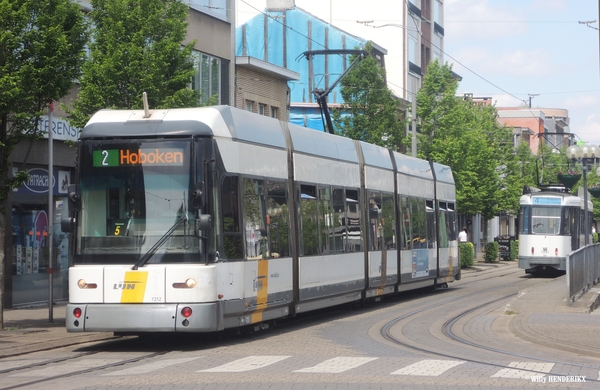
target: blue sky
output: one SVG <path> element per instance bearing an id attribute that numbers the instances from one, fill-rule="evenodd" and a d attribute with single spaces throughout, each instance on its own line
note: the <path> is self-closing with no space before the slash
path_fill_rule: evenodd
<path id="1" fill-rule="evenodd" d="M 533 95 L 531 102 L 532 108 L 561 108 L 569 111 L 571 132 L 587 143 L 600 145 L 600 79 L 598 15 L 598 0 L 444 0 L 445 59 L 462 78 L 458 89 L 458 93 L 471 93 L 477 97 L 491 97 L 498 107 L 520 107 L 529 102 L 529 94 Z M 373 25 L 388 23 L 401 23 L 397 15 L 402 15 L 398 8 L 405 6 L 405 0 L 374 0 L 370 2 L 373 6 L 363 0 L 296 0 L 296 5 L 337 26 L 369 39 L 368 31 L 355 33 L 356 20 L 373 20 Z M 267 0 L 237 0 L 238 25 L 265 8 Z M 388 52 L 388 58 L 392 56 L 393 45 L 383 42 Z M 364 9 L 356 15 L 351 14 L 353 6 Z M 597 21 L 588 26 L 579 21 Z M 387 34 L 393 34 L 395 29 L 387 29 Z"/>
<path id="2" fill-rule="evenodd" d="M 599 45 L 598 0 L 445 0 L 445 43 L 446 61 L 453 64 L 453 70 L 464 78 L 459 86 L 459 93 L 471 93 L 475 96 L 492 97 L 497 106 L 518 106 L 529 100 L 529 94 L 533 95 L 531 102 L 532 108 L 560 108 L 569 110 L 571 132 L 590 144 L 600 145 L 600 70 L 598 49 Z M 593 21 L 592 28 L 578 22 Z"/>

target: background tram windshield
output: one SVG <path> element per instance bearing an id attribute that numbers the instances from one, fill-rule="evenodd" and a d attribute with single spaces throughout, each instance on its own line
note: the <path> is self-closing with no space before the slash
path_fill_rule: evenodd
<path id="1" fill-rule="evenodd" d="M 194 235 L 194 214 L 190 207 L 189 197 L 191 185 L 190 141 L 164 141 L 137 141 L 125 142 L 91 141 L 85 142 L 81 150 L 80 186 L 82 205 L 79 223 L 77 253 L 74 259 L 76 263 L 110 263 L 133 264 L 163 237 L 167 235 L 167 239 L 147 263 L 192 261 L 191 255 L 198 252 L 198 242 Z M 167 233 L 175 224 L 177 229 Z"/>
<path id="2" fill-rule="evenodd" d="M 535 234 L 549 234 L 556 235 L 561 234 L 560 230 L 561 220 L 561 207 L 532 207 L 532 232 Z"/>

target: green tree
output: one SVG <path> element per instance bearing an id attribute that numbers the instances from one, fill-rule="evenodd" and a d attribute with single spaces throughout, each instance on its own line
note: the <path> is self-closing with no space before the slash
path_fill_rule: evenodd
<path id="1" fill-rule="evenodd" d="M 448 165 L 452 168 L 456 184 L 457 210 L 459 214 L 468 215 L 482 214 L 485 220 L 491 218 L 501 209 L 517 207 L 522 185 L 515 171 L 516 163 L 514 159 L 511 130 L 500 126 L 496 119 L 497 115 L 494 107 L 474 104 L 471 100 L 456 97 L 458 82 L 453 76 L 450 65 L 441 65 L 436 60 L 429 65 L 423 80 L 423 85 L 417 96 L 417 116 L 419 120 L 418 145 L 418 157 Z"/>
<path id="2" fill-rule="evenodd" d="M 199 105 L 199 94 L 189 86 L 194 75 L 194 58 L 192 54 L 193 42 L 181 46 L 186 35 L 188 6 L 181 0 L 91 0 L 93 10 L 89 13 L 93 26 L 89 60 L 85 63 L 80 81 L 80 92 L 72 110 L 69 111 L 71 123 L 75 126 L 82 128 L 91 116 L 97 111 L 104 108 L 125 109 L 138 109 L 142 107 L 142 94 L 147 91 L 150 108 L 190 107 Z"/>
<path id="3" fill-rule="evenodd" d="M 38 127 L 41 115 L 45 114 L 49 104 L 66 96 L 80 74 L 80 69 L 85 56 L 84 48 L 87 41 L 86 24 L 80 7 L 76 2 L 67 0 L 2 0 L 0 4 L 0 331 L 3 327 L 4 278 L 5 262 L 13 259 L 5 259 L 6 227 L 10 223 L 11 213 L 7 211 L 9 193 L 27 179 L 27 174 L 23 171 L 13 178 L 9 176 L 11 163 L 9 159 L 16 145 L 22 142 L 32 143 L 43 136 Z"/>
<path id="4" fill-rule="evenodd" d="M 334 110 L 333 117 L 336 129 L 336 133 L 353 139 L 360 140 L 395 150 L 399 150 L 404 135 L 405 123 L 400 119 L 399 100 L 395 99 L 391 91 L 386 86 L 385 71 L 374 57 L 367 56 L 355 65 L 340 82 L 342 98 L 345 102 L 339 110 Z M 372 48 L 370 42 L 364 50 L 370 52 Z M 354 62 L 354 55 L 350 60 Z M 349 115 L 342 115 L 343 111 Z"/>

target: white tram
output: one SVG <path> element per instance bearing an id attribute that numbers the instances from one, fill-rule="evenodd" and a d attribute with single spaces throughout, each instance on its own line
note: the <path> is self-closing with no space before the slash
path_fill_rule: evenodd
<path id="1" fill-rule="evenodd" d="M 566 256 L 571 252 L 583 246 L 585 241 L 584 234 L 588 234 L 588 242 L 592 242 L 591 235 L 591 227 L 593 211 L 592 201 L 588 200 L 588 216 L 589 226 L 585 229 L 584 216 L 584 200 L 565 191 L 563 187 L 553 187 L 541 189 L 526 187 L 520 199 L 519 230 L 519 267 L 529 273 L 535 274 L 550 268 L 566 272 Z"/>
<path id="2" fill-rule="evenodd" d="M 65 323 L 69 332 L 111 331 L 121 335 L 149 332 L 210 332 L 231 328 L 267 325 L 272 320 L 330 306 L 372 299 L 410 289 L 441 285 L 461 278 L 455 226 L 455 191 L 452 173 L 448 167 L 399 154 L 370 144 L 312 130 L 226 106 L 145 111 L 102 110 L 93 116 L 82 132 L 78 143 L 77 182 L 69 188 L 70 217 L 62 221 L 63 229 L 74 234 L 73 263 L 69 270 L 69 301 Z"/>

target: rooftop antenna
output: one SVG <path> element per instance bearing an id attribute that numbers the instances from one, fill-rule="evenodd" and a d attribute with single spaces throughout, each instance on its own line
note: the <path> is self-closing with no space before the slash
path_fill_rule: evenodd
<path id="1" fill-rule="evenodd" d="M 143 92 L 143 102 L 144 114 L 143 118 L 148 118 L 152 115 L 151 114 L 149 110 L 149 106 L 148 104 L 147 93 L 145 92 Z"/>

